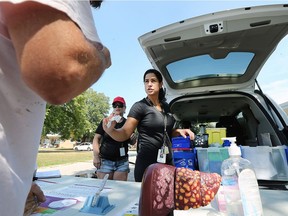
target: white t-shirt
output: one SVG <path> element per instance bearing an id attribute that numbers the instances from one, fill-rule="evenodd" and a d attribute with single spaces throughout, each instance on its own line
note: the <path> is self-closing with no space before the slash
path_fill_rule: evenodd
<path id="1" fill-rule="evenodd" d="M 0 216 L 22 216 L 24 209 L 26 198 L 31 186 L 32 177 L 35 168 L 36 160 L 45 113 L 46 102 L 27 87 L 20 77 L 20 73 L 16 58 L 15 51 L 11 42 L 7 36 L 4 22 L 1 13 L 1 2 L 0 4 L 0 206 Z M 61 11 L 66 13 L 80 28 L 88 40 L 94 42 L 100 42 L 94 23 L 91 8 L 88 0 L 84 1 L 42 0 L 38 0 L 37 2 L 48 5 Z M 20 3 L 25 0 L 11 0 L 12 3 Z"/>

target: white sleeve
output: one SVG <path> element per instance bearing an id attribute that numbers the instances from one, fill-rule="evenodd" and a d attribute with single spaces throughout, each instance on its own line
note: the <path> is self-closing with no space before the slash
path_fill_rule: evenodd
<path id="1" fill-rule="evenodd" d="M 96 29 L 89 0 L 32 0 L 32 1 L 47 5 L 65 13 L 78 25 L 87 39 L 93 42 L 101 42 Z M 9 2 L 16 3 L 21 3 L 26 1 L 28 0 L 8 0 Z"/>

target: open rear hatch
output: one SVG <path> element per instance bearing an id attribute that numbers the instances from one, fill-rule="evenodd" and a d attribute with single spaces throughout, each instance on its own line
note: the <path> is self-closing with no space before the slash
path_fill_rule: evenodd
<path id="1" fill-rule="evenodd" d="M 280 40 L 287 35 L 288 29 L 288 9 L 287 5 L 271 5 L 229 10 L 205 15 L 181 21 L 158 29 L 147 33 L 139 37 L 139 41 L 152 65 L 160 71 L 165 79 L 164 84 L 169 93 L 167 97 L 200 92 L 218 91 L 225 90 L 254 89 L 254 81 L 262 67 L 276 47 Z"/>

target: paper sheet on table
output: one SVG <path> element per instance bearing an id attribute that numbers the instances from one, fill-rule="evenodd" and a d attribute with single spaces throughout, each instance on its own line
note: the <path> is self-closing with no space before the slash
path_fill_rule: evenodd
<path id="1" fill-rule="evenodd" d="M 45 195 L 62 198 L 74 198 L 80 201 L 85 201 L 88 196 L 94 196 L 99 186 L 93 186 L 81 184 L 74 184 L 62 188 L 50 190 L 51 191 L 47 190 L 45 193 Z M 110 188 L 104 187 L 103 192 L 102 190 L 101 195 L 109 193 L 112 189 Z"/>
<path id="2" fill-rule="evenodd" d="M 48 171 L 37 171 L 35 177 L 37 177 L 39 179 L 56 178 L 60 178 L 61 176 L 60 170 L 50 170 Z"/>
<path id="3" fill-rule="evenodd" d="M 39 187 L 43 190 L 45 190 L 58 183 L 54 182 L 53 183 L 53 179 L 52 181 L 44 179 L 38 179 L 36 182 Z"/>

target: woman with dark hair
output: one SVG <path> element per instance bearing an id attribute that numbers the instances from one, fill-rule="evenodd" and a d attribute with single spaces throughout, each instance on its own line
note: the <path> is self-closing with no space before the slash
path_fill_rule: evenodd
<path id="1" fill-rule="evenodd" d="M 175 120 L 170 112 L 169 106 L 166 102 L 165 93 L 163 87 L 163 79 L 161 73 L 154 69 L 149 69 L 144 73 L 143 80 L 147 97 L 135 103 L 131 108 L 127 117 L 127 120 L 122 128 L 117 129 L 113 128 L 116 123 L 114 120 L 109 128 L 107 126 L 108 122 L 113 116 L 113 115 L 103 120 L 103 127 L 106 133 L 118 141 L 123 141 L 128 139 L 137 127 L 138 134 L 137 149 L 137 156 L 135 165 L 134 176 L 136 182 L 141 182 L 146 168 L 150 165 L 157 162 L 169 164 L 173 164 L 171 146 L 169 145 L 171 137 L 182 135 L 183 137 L 190 136 L 190 139 L 194 139 L 194 133 L 189 129 L 177 129 L 173 128 Z"/>

